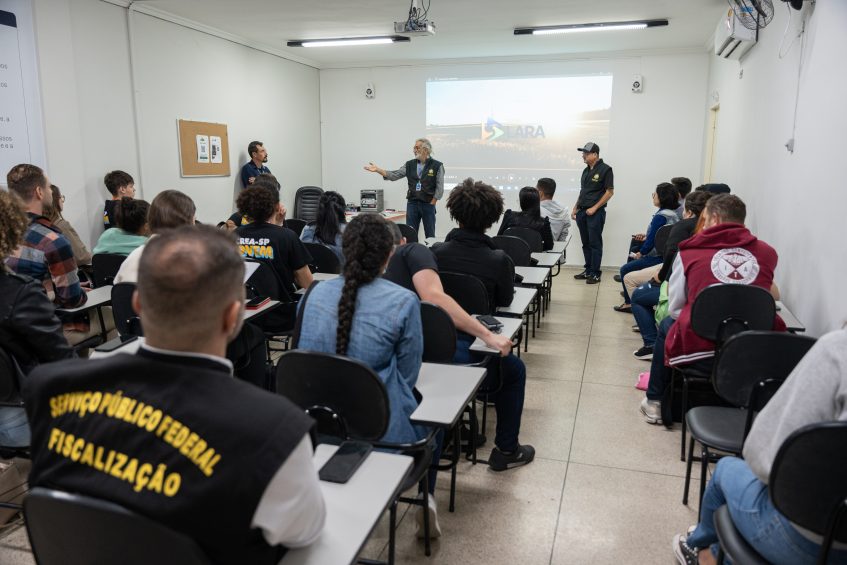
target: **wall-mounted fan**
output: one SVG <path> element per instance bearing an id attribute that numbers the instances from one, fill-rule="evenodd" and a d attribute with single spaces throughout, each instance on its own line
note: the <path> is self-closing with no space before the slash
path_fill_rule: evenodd
<path id="1" fill-rule="evenodd" d="M 765 27 L 772 21 L 774 14 L 774 8 L 771 0 L 727 0 L 730 6 L 733 8 L 735 16 L 744 27 L 751 30 L 757 30 Z"/>

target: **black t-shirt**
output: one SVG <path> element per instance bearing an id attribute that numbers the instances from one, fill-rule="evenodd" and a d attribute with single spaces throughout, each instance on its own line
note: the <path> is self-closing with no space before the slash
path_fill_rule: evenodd
<path id="1" fill-rule="evenodd" d="M 115 207 L 119 201 L 113 199 L 105 201 L 104 209 L 104 213 L 103 220 L 105 229 L 108 229 L 115 226 Z"/>
<path id="2" fill-rule="evenodd" d="M 408 243 L 397 248 L 389 262 L 383 278 L 414 292 L 413 276 L 421 270 L 430 269 L 438 273 L 438 265 L 432 251 L 424 245 L 419 243 Z"/>
<path id="3" fill-rule="evenodd" d="M 595 164 L 593 168 L 587 167 L 583 171 L 581 179 L 581 188 L 577 203 L 577 206 L 581 209 L 588 208 L 595 205 L 603 195 L 607 189 L 614 189 L 614 181 L 612 168 L 599 159 Z"/>
<path id="4" fill-rule="evenodd" d="M 294 272 L 313 261 L 311 256 L 295 233 L 290 229 L 272 224 L 264 223 L 252 223 L 235 228 L 235 232 L 239 239 L 238 243 L 242 255 L 247 258 L 271 262 L 285 285 L 287 291 L 291 293 L 294 286 Z"/>

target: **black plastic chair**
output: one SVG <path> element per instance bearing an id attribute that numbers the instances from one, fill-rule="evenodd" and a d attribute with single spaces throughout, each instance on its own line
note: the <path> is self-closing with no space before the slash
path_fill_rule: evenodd
<path id="1" fill-rule="evenodd" d="M 792 523 L 821 536 L 823 540 L 817 562 L 821 565 L 826 563 L 833 542 L 847 543 L 847 482 L 843 481 L 847 473 L 847 452 L 843 449 L 847 442 L 847 421 L 817 423 L 803 427 L 790 435 L 781 446 L 774 460 L 768 482 L 769 494 L 774 507 Z M 767 563 L 742 537 L 733 526 L 729 512 L 724 505 L 715 514 L 715 523 L 721 547 L 717 561 L 722 564 L 724 556 L 728 556 L 736 563 Z"/>
<path id="2" fill-rule="evenodd" d="M 295 232 L 299 238 L 307 222 L 302 219 L 296 218 L 292 218 L 284 220 L 284 227 L 288 228 Z"/>
<path id="3" fill-rule="evenodd" d="M 134 310 L 132 306 L 132 297 L 137 285 L 133 283 L 118 283 L 113 286 L 111 293 L 111 302 L 113 315 L 115 323 L 115 328 L 121 337 L 132 336 L 143 336 L 143 332 L 140 318 Z"/>
<path id="4" fill-rule="evenodd" d="M 664 256 L 665 248 L 671 231 L 672 225 L 665 225 L 660 228 L 656 233 L 654 237 L 654 247 L 659 255 L 660 256 Z"/>
<path id="5" fill-rule="evenodd" d="M 13 355 L 0 345 L 0 407 L 25 408 L 20 394 L 23 372 Z M 0 459 L 11 459 L 17 457 L 30 458 L 29 447 L 13 447 L 0 445 Z M 20 509 L 20 505 L 11 503 L 0 503 L 0 507 Z"/>
<path id="6" fill-rule="evenodd" d="M 711 381 L 717 394 L 733 407 L 701 406 L 690 409 L 685 416 L 690 435 L 688 451 L 683 504 L 688 504 L 689 491 L 695 441 L 701 444 L 700 503 L 705 490 L 707 466 L 711 462 L 716 461 L 723 456 L 719 452 L 740 455 L 746 438 L 752 426 L 754 418 L 763 408 L 815 342 L 814 338 L 781 332 L 763 331 L 749 331 L 735 335 L 726 341 L 717 356 Z"/>
<path id="7" fill-rule="evenodd" d="M 330 249 L 323 244 L 315 243 L 304 243 L 305 247 L 312 257 L 313 261 L 309 264 L 312 272 L 328 273 L 333 274 L 339 274 L 341 271 L 341 265 L 337 255 Z"/>
<path id="8" fill-rule="evenodd" d="M 254 323 L 261 328 L 268 342 L 275 342 L 283 344 L 283 349 L 287 349 L 294 329 L 296 305 L 292 297 L 293 288 L 288 289 L 271 262 L 247 259 L 248 262 L 259 263 L 258 267 L 245 284 L 248 291 L 248 298 L 259 297 L 267 297 L 281 302 L 280 306 L 256 319 Z M 268 346 L 267 351 L 269 363 L 272 350 Z"/>
<path id="9" fill-rule="evenodd" d="M 506 229 L 503 234 L 505 236 L 516 237 L 527 243 L 530 248 L 531 252 L 543 252 L 543 238 L 539 232 L 530 228 L 517 226 Z"/>
<path id="10" fill-rule="evenodd" d="M 316 220 L 319 201 L 324 191 L 322 188 L 314 186 L 304 186 L 297 189 L 295 194 L 294 213 L 294 218 L 303 220 L 308 223 Z"/>
<path id="11" fill-rule="evenodd" d="M 101 253 L 93 255 L 92 260 L 93 278 L 94 276 L 93 285 L 97 288 L 113 284 L 114 279 L 121 265 L 128 255 L 117 254 Z"/>
<path id="12" fill-rule="evenodd" d="M 24 503 L 26 527 L 33 552 L 39 565 L 84 565 L 114 563 L 125 565 L 210 565 L 210 561 L 195 542 L 187 536 L 111 502 L 77 494 L 36 487 L 31 490 Z"/>
<path id="13" fill-rule="evenodd" d="M 700 337 L 715 343 L 715 356 L 719 353 L 724 342 L 732 336 L 743 331 L 755 330 L 766 331 L 772 330 L 776 312 L 775 302 L 769 291 L 757 286 L 736 284 L 714 284 L 702 290 L 694 300 L 691 313 L 691 328 Z M 674 370 L 682 376 L 682 396 L 681 403 L 682 425 L 680 459 L 685 461 L 685 446 L 687 431 L 687 424 L 685 416 L 688 410 L 688 397 L 690 383 L 696 381 L 707 383 L 711 377 L 711 373 L 705 373 L 695 368 L 683 365 Z M 663 403 L 663 418 L 669 425 L 673 420 L 671 413 L 671 402 Z"/>
<path id="14" fill-rule="evenodd" d="M 512 260 L 515 266 L 532 266 L 531 250 L 529 245 L 522 239 L 512 236 L 495 236 L 492 239 L 494 246 L 504 251 Z"/>
<path id="15" fill-rule="evenodd" d="M 414 443 L 400 444 L 379 441 L 388 429 L 390 414 L 389 400 L 384 384 L 372 369 L 359 361 L 343 356 L 311 351 L 296 350 L 283 353 L 277 364 L 277 392 L 302 408 L 316 420 L 319 437 L 328 436 L 342 440 L 359 440 L 371 442 L 376 448 L 399 451 L 414 458 L 415 463 L 397 492 L 404 492 L 418 484 L 423 494 L 422 498 L 410 498 L 396 497 L 390 506 L 389 563 L 394 564 L 397 504 L 402 502 L 423 506 L 425 552 L 428 557 L 431 553 L 429 533 L 428 490 L 428 473 L 433 454 L 432 447 L 433 431 L 425 438 Z"/>
<path id="16" fill-rule="evenodd" d="M 455 325 L 447 312 L 437 305 L 427 302 L 421 302 L 421 318 L 423 334 L 424 349 L 422 358 L 423 362 L 450 364 L 454 359 L 457 340 Z"/>
<path id="17" fill-rule="evenodd" d="M 472 315 L 492 314 L 493 310 L 489 302 L 487 290 L 481 280 L 471 275 L 460 273 L 441 271 L 439 275 L 445 293 L 452 297 L 465 311 Z"/>
<path id="18" fill-rule="evenodd" d="M 418 232 L 408 225 L 403 223 L 398 223 L 397 225 L 403 237 L 406 239 L 407 243 L 419 242 Z"/>

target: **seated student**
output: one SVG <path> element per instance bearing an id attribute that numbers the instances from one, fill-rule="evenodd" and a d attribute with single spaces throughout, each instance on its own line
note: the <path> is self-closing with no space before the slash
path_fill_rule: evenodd
<path id="1" fill-rule="evenodd" d="M 497 307 L 511 304 L 514 294 L 514 265 L 506 253 L 496 248 L 485 232 L 503 213 L 503 201 L 501 193 L 487 184 L 468 178 L 449 193 L 447 207 L 451 217 L 460 225 L 448 233 L 444 243 L 434 245 L 433 249 L 440 271 L 469 274 L 479 279 L 485 284 L 492 315 Z M 536 452 L 531 445 L 522 445 L 518 442 L 524 399 L 526 379 L 525 365 L 516 357 L 511 355 L 502 359 L 501 369 L 502 388 L 492 396 L 497 414 L 495 446 L 489 459 L 490 468 L 496 472 L 531 463 Z M 481 358 L 468 350 L 474 338 L 461 332 L 458 339 L 455 363 L 469 363 Z"/>
<path id="2" fill-rule="evenodd" d="M 768 482 L 776 455 L 784 442 L 792 433 L 806 426 L 823 422 L 847 420 L 847 331 L 840 329 L 824 335 L 801 360 L 774 396 L 756 418 L 743 447 L 743 458 L 727 457 L 720 459 L 704 494 L 699 524 L 690 534 L 674 536 L 673 552 L 680 564 L 715 564 L 718 540 L 713 519 L 715 511 L 726 504 L 735 527 L 743 538 L 769 563 L 780 565 L 810 565 L 817 562 L 822 539 L 813 533 L 797 528 L 775 508 L 768 494 Z M 827 563 L 847 563 L 847 552 L 836 543 L 830 552 Z"/>
<path id="3" fill-rule="evenodd" d="M 92 260 L 92 255 L 83 242 L 76 231 L 66 219 L 62 215 L 65 199 L 60 190 L 55 184 L 50 186 L 52 194 L 52 205 L 45 207 L 45 216 L 52 222 L 55 227 L 59 229 L 71 245 L 74 257 L 78 267 L 82 269 L 90 268 Z"/>
<path id="4" fill-rule="evenodd" d="M 624 279 L 624 284 L 631 293 L 632 312 L 644 345 L 633 354 L 637 359 L 651 360 L 657 331 L 653 308 L 658 304 L 661 284 L 668 279 L 680 243 L 695 234 L 698 221 L 708 199 L 713 195 L 708 192 L 700 191 L 687 194 L 685 201 L 685 213 L 681 221 L 672 226 L 665 247 L 662 264 L 639 271 L 629 272 Z M 647 282 L 634 288 L 631 279 L 646 271 L 650 271 Z"/>
<path id="5" fill-rule="evenodd" d="M 699 186 L 695 189 L 698 191 L 704 190 L 713 194 L 728 194 L 732 192 L 729 186 L 723 183 L 708 183 Z"/>
<path id="6" fill-rule="evenodd" d="M 619 277 L 623 286 L 622 280 L 629 272 L 640 270 L 661 263 L 662 259 L 655 247 L 655 236 L 659 229 L 667 225 L 675 224 L 679 219 L 675 211 L 678 204 L 678 194 L 676 188 L 671 183 L 660 183 L 652 194 L 653 204 L 659 209 L 652 217 L 643 241 L 633 245 L 628 262 L 621 266 Z M 624 304 L 613 307 L 617 312 L 631 312 L 630 299 L 627 289 L 623 285 Z"/>
<path id="7" fill-rule="evenodd" d="M 13 357 L 26 376 L 37 364 L 73 357 L 73 352 L 63 334 L 61 323 L 55 314 L 55 308 L 48 298 L 41 283 L 29 277 L 13 273 L 4 264 L 0 264 L 0 345 L 5 353 Z M 0 260 L 4 259 L 19 246 L 27 229 L 29 221 L 19 199 L 8 191 L 0 191 Z M 30 445 L 29 428 L 23 408 L 0 406 L 0 445 L 10 447 L 24 447 Z"/>
<path id="8" fill-rule="evenodd" d="M 310 431 L 314 422 L 289 401 L 232 378 L 232 365 L 224 356 L 227 342 L 239 331 L 244 305 L 244 263 L 230 237 L 211 227 L 177 227 L 149 241 L 142 255 L 134 307 L 143 316 L 146 341 L 135 355 L 122 354 L 99 360 L 69 361 L 39 366 L 28 378 L 23 391 L 33 439 L 33 463 L 29 483 L 109 500 L 193 538 L 215 563 L 277 563 L 288 548 L 307 545 L 316 539 L 324 523 L 325 509 L 313 461 Z M 119 396 L 134 407 L 127 411 L 108 409 Z M 81 397 L 88 411 L 73 409 Z"/>
<path id="9" fill-rule="evenodd" d="M 540 200 L 538 190 L 531 187 L 523 187 L 519 193 L 521 212 L 514 212 L 510 210 L 506 210 L 499 228 L 497 235 L 503 235 L 508 228 L 515 227 L 524 227 L 532 229 L 541 235 L 543 243 L 543 250 L 553 249 L 553 236 L 549 219 L 540 215 Z"/>
<path id="10" fill-rule="evenodd" d="M 649 424 L 662 424 L 662 399 L 671 382 L 672 366 L 690 365 L 704 372 L 712 371 L 715 344 L 698 336 L 691 327 L 691 310 L 695 299 L 701 290 L 715 283 L 755 285 L 773 292 L 773 279 L 778 257 L 776 251 L 766 243 L 758 239 L 744 226 L 746 207 L 743 201 L 735 195 L 718 194 L 707 201 L 699 221 L 703 223 L 703 229 L 696 235 L 680 243 L 669 280 L 669 315 L 659 326 L 654 348 L 648 388 L 640 409 Z M 776 315 L 773 330 L 785 331 L 785 323 Z"/>
<path id="11" fill-rule="evenodd" d="M 409 418 L 419 404 L 413 392 L 422 363 L 423 345 L 419 300 L 415 294 L 381 277 L 393 250 L 394 239 L 386 221 L 378 214 L 362 214 L 353 219 L 343 233 L 343 249 L 346 260 L 341 277 L 315 285 L 301 302 L 301 329 L 298 346 L 302 349 L 344 355 L 363 362 L 376 372 L 385 385 L 390 407 L 390 421 L 383 442 L 410 443 L 423 439 L 430 432 L 426 427 L 414 425 Z M 434 497 L 429 497 L 430 522 L 434 538 L 440 535 Z M 434 492 L 436 473 L 435 468 L 429 475 L 429 492 Z"/>
<path id="12" fill-rule="evenodd" d="M 94 255 L 107 253 L 127 255 L 146 242 L 150 232 L 147 216 L 150 204 L 145 201 L 124 197 L 114 209 L 114 222 L 117 227 L 112 227 L 103 232 L 93 250 Z"/>
<path id="13" fill-rule="evenodd" d="M 684 213 L 684 204 L 686 196 L 692 191 L 692 182 L 687 177 L 673 177 L 670 182 L 677 190 L 679 197 L 678 206 L 675 211 L 679 219 L 682 220 Z"/>
<path id="14" fill-rule="evenodd" d="M 346 225 L 345 209 L 347 205 L 342 195 L 333 191 L 327 191 L 322 193 L 319 201 L 316 220 L 307 224 L 303 229 L 300 235 L 301 241 L 308 243 L 315 243 L 323 245 L 332 250 L 343 266 L 344 258 L 342 251 L 342 235 Z"/>
<path id="15" fill-rule="evenodd" d="M 120 200 L 125 197 L 134 198 L 136 193 L 132 176 L 123 171 L 115 170 L 105 175 L 104 179 L 104 183 L 112 198 L 105 202 L 103 219 L 105 230 L 115 226 L 115 219 L 114 210 Z"/>
<path id="16" fill-rule="evenodd" d="M 279 192 L 272 188 L 255 184 L 239 192 L 237 204 L 240 213 L 252 219 L 251 223 L 237 227 L 235 231 L 241 252 L 244 257 L 269 263 L 275 270 L 282 284 L 283 299 L 291 301 L 262 316 L 263 327 L 276 327 L 293 328 L 296 317 L 295 304 L 291 299 L 296 289 L 295 284 L 302 288 L 308 288 L 314 280 L 308 265 L 313 260 L 294 231 L 280 225 L 284 221 L 285 209 L 279 199 Z"/>
<path id="17" fill-rule="evenodd" d="M 540 213 L 543 218 L 547 218 L 550 223 L 553 239 L 556 241 L 566 241 L 571 223 L 570 212 L 568 208 L 553 200 L 556 188 L 556 184 L 554 180 L 550 178 L 542 178 L 537 181 L 536 188 L 539 194 L 540 200 Z"/>
<path id="18" fill-rule="evenodd" d="M 251 186 L 265 186 L 273 189 L 280 193 L 282 187 L 275 176 L 270 173 L 263 173 L 258 175 L 253 182 L 250 183 Z M 250 218 L 236 211 L 225 221 L 225 228 L 230 231 L 234 230 L 236 227 L 248 224 L 252 221 Z M 283 214 L 283 221 L 285 217 L 285 208 L 282 204 Z"/>

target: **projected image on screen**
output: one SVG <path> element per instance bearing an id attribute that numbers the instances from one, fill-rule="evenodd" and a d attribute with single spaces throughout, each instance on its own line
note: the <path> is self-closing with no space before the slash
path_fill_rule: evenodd
<path id="1" fill-rule="evenodd" d="M 445 185 L 449 187 L 469 176 L 508 191 L 534 185 L 537 178 L 550 177 L 564 190 L 578 190 L 584 163 L 576 149 L 593 140 L 604 149 L 608 146 L 609 126 L 612 91 L 612 75 L 561 77 L 458 80 L 428 80 L 426 89 L 426 133 L 433 144 L 435 157 L 445 163 Z"/>

